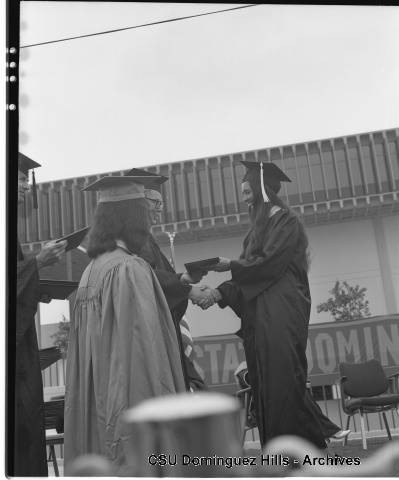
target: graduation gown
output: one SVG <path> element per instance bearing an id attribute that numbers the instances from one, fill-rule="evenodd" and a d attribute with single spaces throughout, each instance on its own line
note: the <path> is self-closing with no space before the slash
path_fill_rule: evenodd
<path id="1" fill-rule="evenodd" d="M 185 391 L 184 381 L 175 329 L 163 292 L 150 266 L 142 259 L 119 247 L 113 251 L 104 253 L 92 261 L 84 271 L 77 292 L 71 323 L 67 360 L 65 411 L 65 474 L 68 475 L 71 461 L 80 455 L 92 453 L 106 456 L 120 474 L 127 465 L 122 445 L 131 437 L 125 432 L 121 416 L 125 410 L 149 398 Z"/>
<path id="2" fill-rule="evenodd" d="M 39 299 L 39 275 L 35 256 L 25 258 L 18 242 L 17 275 L 16 324 L 16 355 L 15 402 L 14 457 L 13 465 L 14 471 L 9 473 L 15 476 L 48 476 L 47 468 L 44 419 L 43 387 L 37 338 L 35 324 L 35 316 Z"/>
<path id="3" fill-rule="evenodd" d="M 306 392 L 305 400 L 311 413 L 312 413 L 315 422 L 318 422 L 323 434 L 323 438 L 327 439 L 331 437 L 341 430 L 341 428 L 331 421 L 322 411 L 320 407 L 313 397 L 309 391 Z"/>
<path id="4" fill-rule="evenodd" d="M 303 228 L 296 216 L 291 212 L 281 209 L 267 220 L 262 247 L 255 251 L 251 251 L 251 239 L 255 232 L 251 229 L 245 239 L 243 253 L 239 260 L 231 262 L 232 279 L 217 287 L 222 295 L 221 307 L 230 306 L 242 320 L 241 332 L 248 366 L 249 381 L 252 386 L 258 426 L 262 445 L 275 436 L 287 434 L 301 436 L 312 442 L 320 448 L 324 448 L 325 444 L 319 423 L 313 421 L 314 417 L 305 398 L 307 371 L 306 347 L 311 303 L 307 274 L 306 250 L 307 242 Z"/>
<path id="5" fill-rule="evenodd" d="M 177 335 L 179 342 L 180 353 L 182 361 L 182 367 L 184 372 L 187 391 L 192 387 L 196 390 L 204 390 L 208 388 L 199 374 L 190 358 L 185 355 L 181 338 L 180 323 L 187 309 L 188 303 L 188 296 L 191 289 L 191 285 L 184 285 L 180 280 L 181 275 L 176 273 L 174 269 L 161 250 L 151 234 L 149 240 L 140 252 L 140 256 L 150 264 L 156 275 L 164 293 L 170 309 L 175 326 Z"/>

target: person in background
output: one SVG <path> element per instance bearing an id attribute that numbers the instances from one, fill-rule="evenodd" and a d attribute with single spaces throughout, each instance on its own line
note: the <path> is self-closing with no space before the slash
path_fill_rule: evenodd
<path id="1" fill-rule="evenodd" d="M 191 285 L 200 281 L 202 277 L 201 273 L 194 278 L 186 272 L 181 274 L 176 273 L 175 269 L 162 252 L 154 237 L 150 233 L 148 240 L 138 254 L 151 265 L 165 294 L 175 325 L 180 349 L 187 390 L 203 390 L 208 389 L 194 365 L 193 360 L 194 354 L 190 340 L 191 337 L 188 324 L 184 316 L 190 299 L 194 302 L 198 302 L 205 298 L 203 287 Z M 159 176 L 145 170 L 133 168 L 125 175 L 142 176 L 152 178 L 145 188 L 145 196 L 149 205 L 151 220 L 153 225 L 160 223 L 163 210 L 163 200 L 161 192 L 161 185 L 169 179 L 164 176 Z M 183 344 L 189 342 L 188 346 Z"/>
<path id="2" fill-rule="evenodd" d="M 51 265 L 59 261 L 65 250 L 66 242 L 49 242 L 44 245 L 39 253 L 25 255 L 18 240 L 17 253 L 17 288 L 15 330 L 16 341 L 15 356 L 15 401 L 14 418 L 10 419 L 14 440 L 14 445 L 8 445 L 13 451 L 12 461 L 8 472 L 9 476 L 47 476 L 48 472 L 47 467 L 44 421 L 43 387 L 35 322 L 35 316 L 40 298 L 39 283 L 39 269 Z M 38 163 L 19 152 L 18 165 L 18 203 L 22 204 L 25 200 L 25 193 L 29 188 L 29 170 L 40 167 Z M 35 185 L 33 180 L 33 191 L 34 207 L 37 208 Z M 14 331 L 13 327 L 9 326 L 9 331 Z"/>
<path id="3" fill-rule="evenodd" d="M 87 253 L 92 260 L 83 273 L 77 292 L 71 320 L 67 361 L 65 411 L 65 474 L 69 473 L 74 460 L 81 455 L 96 454 L 105 456 L 111 463 L 117 474 L 123 474 L 127 464 L 124 452 L 124 444 L 128 441 L 141 442 L 141 438 L 131 439 L 124 430 L 122 413 L 126 410 L 149 398 L 186 391 L 176 330 L 164 295 L 156 276 L 148 263 L 138 256 L 149 237 L 150 223 L 148 207 L 144 192 L 145 178 L 120 177 L 104 177 L 88 186 L 83 190 L 99 192 L 98 203 L 88 239 Z"/>
<path id="4" fill-rule="evenodd" d="M 307 237 L 301 221 L 277 196 L 282 181 L 291 181 L 274 163 L 242 162 L 248 168 L 242 182 L 242 197 L 249 207 L 251 227 L 243 242 L 243 250 L 238 260 L 232 260 L 221 257 L 214 271 L 231 271 L 232 279 L 209 291 L 209 300 L 200 304 L 204 309 L 216 301 L 222 309 L 229 305 L 241 319 L 241 330 L 248 369 L 248 379 L 252 388 L 257 422 L 262 447 L 274 437 L 282 435 L 297 435 L 310 441 L 320 448 L 325 448 L 326 444 L 319 422 L 314 421 L 314 417 L 305 399 L 307 372 L 306 348 L 311 301 L 308 279 Z"/>

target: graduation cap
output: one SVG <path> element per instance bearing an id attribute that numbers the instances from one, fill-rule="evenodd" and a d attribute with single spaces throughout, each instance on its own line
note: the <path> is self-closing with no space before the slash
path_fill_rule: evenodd
<path id="1" fill-rule="evenodd" d="M 263 162 L 241 161 L 241 163 L 248 169 L 242 181 L 256 182 L 260 183 L 263 199 L 265 203 L 270 201 L 265 190 L 265 184 L 275 193 L 277 194 L 281 187 L 281 182 L 291 182 L 288 176 L 275 164 L 271 162 Z"/>
<path id="2" fill-rule="evenodd" d="M 82 191 L 99 191 L 99 196 L 98 203 L 108 203 L 132 199 L 145 198 L 144 189 L 153 184 L 160 176 L 153 175 L 155 176 L 141 175 L 139 176 L 106 176 L 99 179 L 85 187 Z"/>
<path id="3" fill-rule="evenodd" d="M 32 170 L 32 186 L 33 202 L 33 206 L 36 210 L 38 208 L 37 199 L 37 190 L 34 169 L 42 166 L 36 162 L 25 155 L 19 151 L 18 156 L 18 170 L 25 174 L 27 176 L 29 176 L 29 170 Z"/>
<path id="4" fill-rule="evenodd" d="M 41 279 L 39 283 L 39 288 L 40 296 L 47 296 L 53 299 L 63 300 L 67 299 L 72 292 L 78 288 L 79 282 L 76 281 L 60 280 Z"/>
<path id="5" fill-rule="evenodd" d="M 148 183 L 145 187 L 146 190 L 155 190 L 160 193 L 161 193 L 161 185 L 166 182 L 169 178 L 165 176 L 160 175 L 141 169 L 133 168 L 125 175 L 130 176 L 142 176 L 149 177 L 153 179 L 152 182 Z"/>
<path id="6" fill-rule="evenodd" d="M 91 227 L 86 227 L 84 228 L 76 231 L 72 233 L 60 238 L 56 240 L 56 243 L 63 241 L 67 241 L 67 245 L 65 250 L 66 252 L 73 249 L 78 247 L 81 243 L 87 234 L 90 228 Z"/>

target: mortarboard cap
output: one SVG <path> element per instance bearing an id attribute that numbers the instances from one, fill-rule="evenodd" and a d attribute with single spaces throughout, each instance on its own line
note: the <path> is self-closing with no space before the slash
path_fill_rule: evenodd
<path id="1" fill-rule="evenodd" d="M 83 189 L 83 191 L 96 191 L 100 192 L 98 202 L 101 203 L 108 203 L 132 199 L 145 198 L 144 190 L 149 185 L 153 184 L 155 179 L 160 178 L 157 176 L 148 176 L 142 175 L 140 176 L 106 176 L 90 184 Z"/>
<path id="2" fill-rule="evenodd" d="M 27 176 L 29 175 L 29 170 L 33 169 L 32 170 L 32 188 L 33 202 L 33 206 L 36 210 L 38 208 L 37 199 L 37 190 L 34 169 L 42 166 L 36 162 L 20 152 L 18 154 L 18 169 Z"/>
<path id="3" fill-rule="evenodd" d="M 150 179 L 149 182 L 145 187 L 146 190 L 155 190 L 160 193 L 161 193 L 161 185 L 166 182 L 169 178 L 165 176 L 159 175 L 156 174 L 142 169 L 133 168 L 125 175 L 130 176 L 144 176 L 148 177 L 153 178 L 152 183 L 151 183 Z"/>
<path id="4" fill-rule="evenodd" d="M 90 228 L 91 227 L 86 227 L 84 228 L 76 231 L 63 237 L 56 240 L 56 243 L 63 241 L 67 241 L 67 245 L 65 251 L 68 251 L 78 247 L 81 243 L 87 234 Z"/>
<path id="5" fill-rule="evenodd" d="M 72 292 L 78 288 L 79 282 L 63 280 L 59 280 L 41 279 L 39 285 L 40 296 L 48 296 L 52 299 L 56 299 L 63 300 L 67 299 Z"/>
<path id="6" fill-rule="evenodd" d="M 18 158 L 18 169 L 26 175 L 28 175 L 30 169 L 41 167 L 41 165 L 36 162 L 20 152 L 19 151 Z"/>
<path id="7" fill-rule="evenodd" d="M 263 162 L 241 161 L 241 163 L 248 169 L 242 181 L 256 182 L 260 183 L 263 198 L 265 202 L 269 201 L 264 188 L 265 183 L 273 192 L 277 194 L 281 187 L 281 182 L 291 182 L 288 176 L 275 164 L 271 162 Z"/>

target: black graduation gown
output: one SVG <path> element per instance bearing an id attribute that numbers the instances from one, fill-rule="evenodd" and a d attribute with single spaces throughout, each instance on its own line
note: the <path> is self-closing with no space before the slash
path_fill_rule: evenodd
<path id="1" fill-rule="evenodd" d="M 161 286 L 169 306 L 175 326 L 179 343 L 182 364 L 187 390 L 189 390 L 191 385 L 194 389 L 202 390 L 207 388 L 205 384 L 195 368 L 192 362 L 184 353 L 180 328 L 180 322 L 187 309 L 188 303 L 188 296 L 192 286 L 182 284 L 180 280 L 181 275 L 176 273 L 174 269 L 161 250 L 151 234 L 149 240 L 140 252 L 139 256 L 148 262 L 153 269 Z"/>
<path id="2" fill-rule="evenodd" d="M 314 418 L 314 421 L 318 422 L 323 434 L 323 438 L 327 439 L 331 437 L 342 429 L 334 423 L 325 415 L 323 413 L 321 409 L 311 394 L 307 390 L 305 397 L 305 402 L 307 403 L 308 407 Z"/>
<path id="3" fill-rule="evenodd" d="M 286 434 L 295 435 L 305 438 L 321 448 L 326 447 L 319 423 L 313 421 L 314 417 L 305 398 L 307 373 L 306 347 L 311 303 L 307 274 L 306 249 L 307 242 L 303 228 L 296 216 L 291 212 L 281 209 L 268 220 L 262 248 L 257 252 L 248 252 L 253 230 L 250 231 L 244 241 L 245 258 L 242 254 L 239 260 L 231 262 L 232 280 L 224 283 L 218 287 L 222 295 L 221 307 L 230 306 L 241 319 L 241 331 L 248 368 L 249 381 L 252 386 L 261 444 L 263 445 L 273 437 Z"/>
<path id="4" fill-rule="evenodd" d="M 17 277 L 16 328 L 16 364 L 15 397 L 14 463 L 14 472 L 9 472 L 16 476 L 48 476 L 46 454 L 44 419 L 44 412 L 43 389 L 38 346 L 35 324 L 35 315 L 39 299 L 39 275 L 35 258 L 25 258 L 18 242 Z"/>

